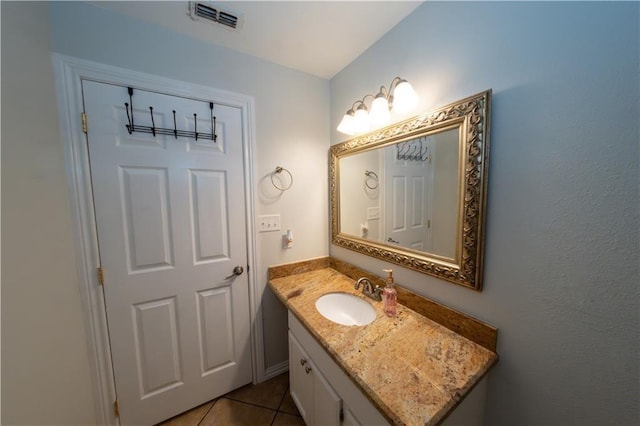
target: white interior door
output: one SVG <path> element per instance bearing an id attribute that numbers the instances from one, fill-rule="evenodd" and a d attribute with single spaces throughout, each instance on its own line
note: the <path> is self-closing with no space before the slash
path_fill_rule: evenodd
<path id="1" fill-rule="evenodd" d="M 127 115 L 124 104 L 129 98 L 126 87 L 83 81 L 83 95 L 88 124 L 88 139 L 99 251 L 105 275 L 104 293 L 121 424 L 154 424 L 250 382 L 252 378 L 250 340 L 248 274 L 232 275 L 236 265 L 247 269 L 247 259 L 241 111 L 236 108 L 216 104 L 214 110 L 218 137 L 217 141 L 140 133 L 129 134 L 126 129 Z M 151 105 L 156 127 L 173 128 L 174 110 L 178 129 L 194 131 L 194 112 L 199 132 L 211 132 L 210 111 L 208 102 L 137 90 L 133 94 L 135 124 L 151 126 Z"/>
<path id="2" fill-rule="evenodd" d="M 430 216 L 430 197 L 432 180 L 431 175 L 431 163 L 428 159 L 424 161 L 398 159 L 395 144 L 385 148 L 384 165 L 384 195 L 385 199 L 384 226 L 384 242 L 390 245 L 396 245 L 421 251 L 429 251 L 431 247 Z"/>

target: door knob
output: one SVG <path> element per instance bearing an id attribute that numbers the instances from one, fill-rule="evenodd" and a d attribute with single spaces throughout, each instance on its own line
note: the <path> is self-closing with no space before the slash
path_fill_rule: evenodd
<path id="1" fill-rule="evenodd" d="M 244 268 L 242 266 L 238 265 L 233 270 L 233 274 L 227 277 L 225 277 L 225 280 L 227 280 L 235 277 L 240 275 L 244 272 Z"/>

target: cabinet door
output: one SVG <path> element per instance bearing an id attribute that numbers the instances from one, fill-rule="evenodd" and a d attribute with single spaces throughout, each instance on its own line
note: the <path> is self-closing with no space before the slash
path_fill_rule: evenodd
<path id="1" fill-rule="evenodd" d="M 341 423 L 340 418 L 341 404 L 341 400 L 314 364 L 311 365 L 314 382 L 313 386 L 314 392 L 314 409 L 313 424 L 327 426 L 332 425 L 339 426 Z"/>
<path id="2" fill-rule="evenodd" d="M 342 422 L 342 426 L 361 426 L 359 422 L 355 418 L 351 412 L 351 411 L 346 408 L 343 408 L 344 412 L 344 417 Z"/>
<path id="3" fill-rule="evenodd" d="M 328 388 L 335 394 L 339 395 L 341 408 L 344 412 L 343 425 L 354 426 L 367 425 L 365 426 L 389 425 L 389 422 L 344 372 L 318 342 L 306 329 L 290 310 L 288 316 L 290 341 L 293 337 L 302 349 L 312 360 L 311 368 L 329 384 Z M 292 378 L 296 370 L 300 368 L 299 359 L 290 358 L 290 374 Z M 333 413 L 324 424 L 336 424 Z M 316 412 L 320 412 L 319 418 L 326 419 L 321 411 L 330 411 L 320 407 Z M 317 423 L 305 420 L 307 425 L 311 426 Z M 340 408 L 334 411 L 337 412 L 339 417 Z M 313 421 L 313 414 L 309 418 Z M 333 404 L 325 404 L 326 407 Z M 332 397 L 327 398 L 330 402 Z"/>
<path id="4" fill-rule="evenodd" d="M 291 332 L 289 332 L 289 358 L 290 394 L 307 425 L 313 424 L 312 414 L 313 410 L 313 377 L 310 373 L 311 369 L 309 358 Z"/>

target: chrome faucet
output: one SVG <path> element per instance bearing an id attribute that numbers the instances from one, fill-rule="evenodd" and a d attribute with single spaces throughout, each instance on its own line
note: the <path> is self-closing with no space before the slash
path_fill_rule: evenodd
<path id="1" fill-rule="evenodd" d="M 363 294 L 377 301 L 381 301 L 382 299 L 381 295 L 383 288 L 377 285 L 373 288 L 371 281 L 365 277 L 360 277 L 356 282 L 354 287 L 357 291 L 362 283 L 364 288 L 362 290 Z"/>

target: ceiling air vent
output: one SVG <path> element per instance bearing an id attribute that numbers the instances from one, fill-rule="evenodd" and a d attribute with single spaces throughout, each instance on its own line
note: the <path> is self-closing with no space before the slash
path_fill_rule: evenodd
<path id="1" fill-rule="evenodd" d="M 232 30 L 238 30 L 242 22 L 242 17 L 238 14 L 226 8 L 222 8 L 217 4 L 209 2 L 191 1 L 193 2 L 189 2 L 189 13 L 192 19 L 197 20 L 204 19 L 215 23 Z"/>

